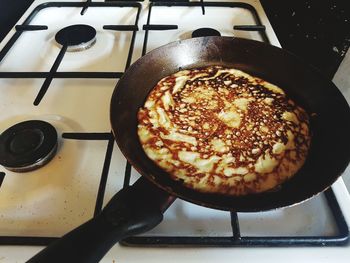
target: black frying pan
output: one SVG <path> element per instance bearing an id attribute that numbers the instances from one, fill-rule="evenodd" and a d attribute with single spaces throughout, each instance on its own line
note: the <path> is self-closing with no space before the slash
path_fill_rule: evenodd
<path id="1" fill-rule="evenodd" d="M 256 41 L 225 37 L 204 37 L 175 42 L 151 51 L 132 65 L 119 81 L 111 100 L 111 121 L 113 132 L 119 147 L 132 166 L 144 176 L 132 186 L 117 193 L 103 210 L 101 214 L 68 234 L 32 258 L 29 262 L 98 262 L 114 243 L 126 237 L 146 231 L 152 228 L 162 220 L 162 214 L 176 196 L 197 204 L 219 209 L 242 212 L 262 211 L 292 205 L 310 198 L 328 188 L 342 173 L 348 164 L 350 156 L 350 110 L 347 102 L 333 83 L 321 76 L 319 72 L 284 50 Z M 237 68 L 275 84 L 284 89 L 288 95 L 305 108 L 310 116 L 312 139 L 310 150 L 305 164 L 293 178 L 274 191 L 240 197 L 201 193 L 185 187 L 179 182 L 174 181 L 148 158 L 143 151 L 137 136 L 137 111 L 143 104 L 149 92 L 160 79 L 182 69 L 206 66 L 219 65 Z"/>

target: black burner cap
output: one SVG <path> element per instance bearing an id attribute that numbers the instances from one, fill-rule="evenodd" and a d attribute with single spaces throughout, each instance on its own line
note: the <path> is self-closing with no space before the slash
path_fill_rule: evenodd
<path id="1" fill-rule="evenodd" d="M 92 26 L 81 24 L 77 24 L 79 25 L 73 25 L 66 27 L 62 29 L 56 33 L 55 38 L 56 42 L 62 46 L 67 44 L 67 50 L 70 51 L 77 51 L 89 48 L 90 47 L 95 43 L 96 39 L 96 31 Z"/>
<path id="2" fill-rule="evenodd" d="M 57 149 L 57 133 L 54 127 L 50 124 L 46 122 L 38 120 L 31 120 L 16 124 L 5 131 L 0 136 L 0 164 L 4 166 L 6 169 L 17 172 L 24 172 L 33 170 L 41 167 L 51 160 L 55 154 Z"/>
<path id="3" fill-rule="evenodd" d="M 200 28 L 198 29 L 197 29 L 192 32 L 192 36 L 193 38 L 197 37 L 214 36 L 221 36 L 220 32 L 214 29 L 210 28 Z"/>

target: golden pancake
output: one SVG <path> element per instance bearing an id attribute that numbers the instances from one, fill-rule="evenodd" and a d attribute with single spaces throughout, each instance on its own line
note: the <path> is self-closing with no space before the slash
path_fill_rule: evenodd
<path id="1" fill-rule="evenodd" d="M 283 90 L 272 84 L 236 69 L 211 66 L 209 67 L 180 71 L 159 81 L 149 94 L 143 107 L 138 110 L 138 135 L 143 148 L 147 156 L 168 173 L 173 179 L 182 181 L 184 185 L 202 192 L 207 192 L 234 195 L 243 195 L 271 190 L 295 174 L 305 162 L 310 143 L 309 120 L 307 113 L 286 96 Z"/>

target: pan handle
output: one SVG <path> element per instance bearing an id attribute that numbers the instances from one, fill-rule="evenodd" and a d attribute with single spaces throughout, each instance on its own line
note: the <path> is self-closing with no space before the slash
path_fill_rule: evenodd
<path id="1" fill-rule="evenodd" d="M 41 251 L 27 262 L 31 263 L 80 262 L 88 263 L 99 262 L 102 258 L 114 244 L 124 238 L 145 232 L 153 228 L 161 222 L 163 218 L 163 213 L 176 198 L 158 188 L 147 180 L 141 177 L 135 184 L 120 191 L 112 198 L 100 214 L 65 235 Z"/>

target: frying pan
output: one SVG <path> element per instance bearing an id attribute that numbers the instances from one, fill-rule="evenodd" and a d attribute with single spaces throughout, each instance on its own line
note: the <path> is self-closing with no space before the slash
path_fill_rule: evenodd
<path id="1" fill-rule="evenodd" d="M 201 205 L 213 208 L 241 212 L 252 212 L 278 208 L 293 205 L 308 199 L 328 188 L 342 173 L 348 164 L 350 155 L 350 109 L 346 101 L 334 84 L 325 78 L 316 70 L 285 50 L 257 41 L 226 37 L 204 37 L 174 42 L 151 51 L 132 65 L 125 73 L 118 83 L 111 100 L 110 114 L 112 129 L 119 148 L 135 169 L 144 176 L 133 185 L 122 190 L 115 195 L 99 215 L 67 234 L 32 258 L 28 262 L 98 262 L 115 243 L 126 237 L 147 231 L 161 222 L 165 210 L 176 197 Z M 288 95 L 309 112 L 312 137 L 309 153 L 305 163 L 298 173 L 276 190 L 268 192 L 239 197 L 226 195 L 202 193 L 186 187 L 171 178 L 145 155 L 137 135 L 137 111 L 143 104 L 149 92 L 159 80 L 182 69 L 207 66 L 210 65 L 220 65 L 239 69 L 282 87 Z"/>

